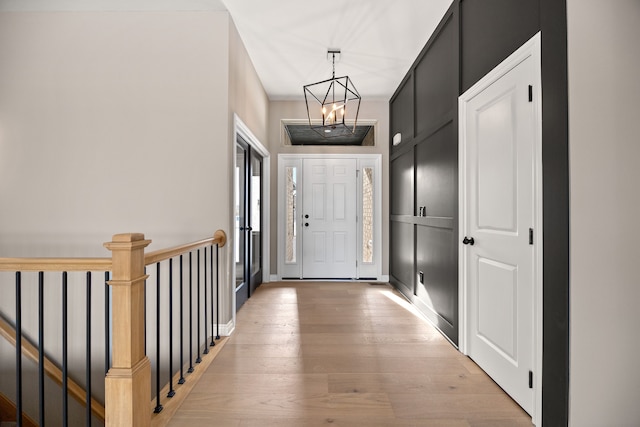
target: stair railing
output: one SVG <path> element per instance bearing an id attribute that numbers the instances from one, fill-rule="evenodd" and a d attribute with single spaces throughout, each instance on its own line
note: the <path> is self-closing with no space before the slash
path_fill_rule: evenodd
<path id="1" fill-rule="evenodd" d="M 5 320 L 1 322 L 2 336 L 15 346 L 15 408 L 17 426 L 22 425 L 24 407 L 22 369 L 22 356 L 37 362 L 38 370 L 38 425 L 45 425 L 45 375 L 52 379 L 62 387 L 62 425 L 69 425 L 68 395 L 85 405 L 85 425 L 91 425 L 93 417 L 109 426 L 150 426 L 152 415 L 149 405 L 152 400 L 152 388 L 155 388 L 153 412 L 162 412 L 161 391 L 167 390 L 166 399 L 174 396 L 178 387 L 174 387 L 174 376 L 179 384 L 184 383 L 197 364 L 219 337 L 219 248 L 226 244 L 226 234 L 218 229 L 213 237 L 168 249 L 145 254 L 145 248 L 152 242 L 139 233 L 113 235 L 112 241 L 103 245 L 112 252 L 111 258 L 0 258 L 0 272 L 15 272 L 15 320 L 12 324 Z M 86 300 L 86 375 L 84 388 L 69 377 L 67 332 L 68 324 L 68 273 L 85 272 Z M 91 395 L 91 352 L 92 340 L 91 311 L 92 279 L 95 272 L 104 272 L 105 314 L 104 326 L 105 351 L 104 408 Z M 49 358 L 45 351 L 44 315 L 45 299 L 45 272 L 57 272 L 61 276 L 62 308 L 62 359 L 60 367 Z M 38 301 L 38 343 L 32 343 L 28 336 L 23 335 L 22 318 L 22 273 L 37 273 Z M 147 301 L 147 266 L 155 266 L 155 301 Z M 161 330 L 160 323 L 161 298 L 168 297 L 168 331 Z M 152 363 L 147 354 L 147 339 L 155 334 L 155 351 L 152 356 L 155 372 L 151 373 Z M 176 277 L 179 284 L 179 315 L 174 312 L 174 283 Z M 168 355 L 161 360 L 161 342 L 164 334 L 169 342 Z M 178 316 L 180 347 L 174 345 L 174 319 Z M 155 311 L 156 325 L 148 325 L 149 311 Z M 189 292 L 187 306 L 183 301 L 185 281 Z M 179 367 L 174 366 L 173 353 L 179 353 Z M 188 335 L 185 339 L 185 316 L 189 325 Z M 161 265 L 168 266 L 169 274 L 163 275 Z M 162 389 L 162 377 L 169 379 Z M 185 352 L 189 353 L 188 362 L 184 363 Z M 174 260 L 179 262 L 174 274 Z M 194 300 L 193 291 L 198 295 Z"/>

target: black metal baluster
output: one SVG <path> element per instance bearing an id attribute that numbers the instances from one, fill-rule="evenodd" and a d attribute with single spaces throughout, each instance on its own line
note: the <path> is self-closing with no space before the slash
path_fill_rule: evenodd
<path id="1" fill-rule="evenodd" d="M 175 392 L 173 388 L 173 258 L 170 258 L 169 261 L 169 386 L 170 388 L 167 397 L 170 398 L 174 396 Z"/>
<path id="2" fill-rule="evenodd" d="M 63 426 L 68 426 L 68 338 L 67 334 L 68 330 L 68 276 L 67 272 L 63 272 L 62 275 L 62 378 L 62 392 L 63 406 L 62 410 Z"/>
<path id="3" fill-rule="evenodd" d="M 203 265 L 204 263 L 204 284 L 203 288 L 204 292 L 203 306 L 204 312 L 204 320 L 203 324 L 204 326 L 204 347 L 203 354 L 208 354 L 209 352 L 207 342 L 207 326 L 208 328 L 207 321 L 207 247 L 205 247 L 204 250 Z"/>
<path id="4" fill-rule="evenodd" d="M 39 426 L 45 426 L 45 402 L 44 361 L 44 281 L 44 272 L 40 271 L 38 277 L 38 299 L 39 327 L 38 325 L 39 333 L 39 355 L 38 372 L 39 394 Z"/>
<path id="5" fill-rule="evenodd" d="M 214 305 L 213 300 L 214 296 L 214 288 L 213 290 L 214 283 L 214 279 L 213 275 L 214 270 L 213 261 L 213 246 L 212 244 L 210 254 L 210 259 L 211 263 L 210 267 L 211 281 L 210 279 L 211 293 L 210 291 L 211 297 L 211 302 L 210 306 L 211 312 L 211 335 L 212 333 L 211 339 L 210 346 L 215 346 L 214 335 Z"/>
<path id="6" fill-rule="evenodd" d="M 110 347 L 110 314 L 111 310 L 110 297 L 110 289 L 108 283 L 110 277 L 108 270 L 105 274 L 105 323 L 104 321 L 105 329 L 105 375 L 107 374 L 110 368 L 110 358 L 111 354 Z"/>
<path id="7" fill-rule="evenodd" d="M 200 336 L 200 309 L 201 305 L 200 294 L 200 278 L 201 274 L 200 263 L 200 251 L 198 248 L 197 253 L 197 296 L 196 315 L 197 331 L 196 338 L 196 342 L 197 354 L 196 363 L 201 363 L 200 350 L 199 340 Z"/>
<path id="8" fill-rule="evenodd" d="M 91 426 L 91 348 L 91 286 L 92 276 L 91 272 L 87 272 L 86 275 L 86 392 L 85 421 L 85 425 Z"/>
<path id="9" fill-rule="evenodd" d="M 187 372 L 191 374 L 194 370 L 193 363 L 193 327 L 192 323 L 193 323 L 192 290 L 192 266 L 193 268 L 192 259 L 192 251 L 189 254 L 189 368 Z"/>
<path id="10" fill-rule="evenodd" d="M 21 325 L 22 321 L 21 316 L 21 272 L 16 272 L 16 287 L 15 291 L 16 311 L 16 421 L 18 427 L 22 426 L 23 401 L 22 398 L 22 356 L 21 352 L 22 344 L 22 336 Z"/>
<path id="11" fill-rule="evenodd" d="M 160 370 L 161 366 L 160 359 L 160 282 L 161 278 L 160 265 L 159 261 L 156 265 L 156 406 L 153 413 L 158 413 L 162 411 L 163 407 L 160 402 Z"/>
<path id="12" fill-rule="evenodd" d="M 219 244 L 216 244 L 216 340 L 220 340 L 219 327 L 220 324 L 219 319 Z"/>
<path id="13" fill-rule="evenodd" d="M 183 356 L 184 345 L 183 332 L 183 255 L 180 255 L 180 265 L 179 272 L 180 270 L 179 291 L 180 319 L 179 323 L 180 335 L 180 378 L 177 384 L 184 384 L 185 382 L 183 367 L 184 367 Z"/>

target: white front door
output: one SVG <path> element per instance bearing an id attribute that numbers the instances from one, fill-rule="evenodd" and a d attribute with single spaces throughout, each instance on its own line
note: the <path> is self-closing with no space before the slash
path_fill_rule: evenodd
<path id="1" fill-rule="evenodd" d="M 303 242 L 302 258 L 302 278 L 356 278 L 356 169 L 357 163 L 355 159 L 304 159 L 303 165 L 302 220 Z"/>
<path id="2" fill-rule="evenodd" d="M 472 95 L 461 96 L 461 128 L 462 136 L 461 159 L 465 168 L 462 195 L 463 211 L 461 237 L 464 245 L 462 279 L 466 281 L 467 354 L 530 414 L 534 408 L 533 374 L 534 364 L 535 251 L 532 238 L 535 219 L 536 104 L 532 97 L 537 65 L 532 55 L 525 55 L 479 88 L 474 87 Z"/>

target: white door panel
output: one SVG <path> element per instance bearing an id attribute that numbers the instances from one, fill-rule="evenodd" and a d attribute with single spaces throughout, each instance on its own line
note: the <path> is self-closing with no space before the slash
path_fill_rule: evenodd
<path id="1" fill-rule="evenodd" d="M 500 352 L 502 356 L 517 365 L 518 355 L 517 344 L 517 266 L 507 264 L 484 258 L 477 258 L 478 273 L 478 303 L 477 336 L 486 344 L 495 351 Z M 493 307 L 491 311 L 481 309 L 485 307 Z"/>
<path id="2" fill-rule="evenodd" d="M 534 392 L 529 383 L 529 373 L 534 370 L 534 272 L 534 246 L 529 243 L 529 230 L 535 223 L 535 169 L 536 107 L 529 97 L 529 85 L 534 82 L 536 62 L 529 56 L 514 64 L 511 68 L 466 99 L 461 110 L 461 129 L 464 134 L 462 151 L 465 170 L 462 228 L 463 236 L 474 239 L 464 247 L 463 278 L 466 282 L 467 318 L 467 354 L 528 412 L 532 413 L 534 405 Z"/>
<path id="3" fill-rule="evenodd" d="M 478 212 L 477 219 L 477 227 L 512 232 L 516 231 L 516 203 L 517 167 L 514 160 L 518 155 L 517 151 L 515 130 L 516 124 L 516 93 L 517 87 L 511 86 L 505 93 L 501 93 L 497 98 L 476 112 L 477 138 L 476 142 L 477 158 L 477 166 L 476 172 L 478 190 L 476 204 Z"/>
<path id="4" fill-rule="evenodd" d="M 303 226 L 302 274 L 304 278 L 356 278 L 356 159 L 304 159 L 303 164 L 302 218 Z"/>

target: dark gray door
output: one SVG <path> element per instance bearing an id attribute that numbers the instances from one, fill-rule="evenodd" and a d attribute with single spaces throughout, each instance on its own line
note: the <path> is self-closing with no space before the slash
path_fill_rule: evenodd
<path id="1" fill-rule="evenodd" d="M 234 250 L 236 283 L 236 311 L 249 299 L 250 289 L 248 283 L 248 265 L 247 261 L 249 248 L 248 230 L 249 226 L 248 219 L 248 176 L 249 146 L 245 141 L 239 138 L 236 144 L 235 193 L 235 246 Z"/>
<path id="2" fill-rule="evenodd" d="M 262 225 L 263 163 L 263 158 L 239 135 L 236 144 L 235 197 L 236 202 L 235 211 L 235 235 L 236 239 L 235 256 L 236 280 L 236 311 L 244 304 L 262 282 Z"/>
<path id="3" fill-rule="evenodd" d="M 247 262 L 249 269 L 249 282 L 250 286 L 249 297 L 263 281 L 263 261 L 262 246 L 263 213 L 262 208 L 263 186 L 263 158 L 254 150 L 250 148 L 250 160 L 249 164 L 250 168 L 248 176 L 250 177 L 248 184 L 249 190 L 248 200 L 249 204 L 248 232 L 249 236 L 249 258 Z"/>

